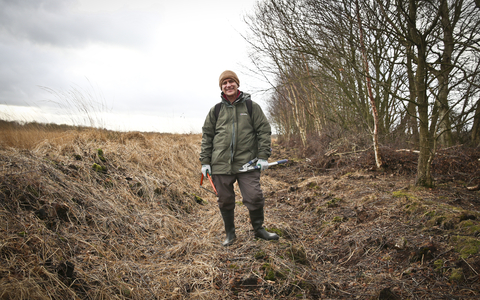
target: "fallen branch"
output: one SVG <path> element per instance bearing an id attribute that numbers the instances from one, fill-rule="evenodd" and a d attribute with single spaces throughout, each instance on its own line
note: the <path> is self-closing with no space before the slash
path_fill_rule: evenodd
<path id="1" fill-rule="evenodd" d="M 472 191 L 476 191 L 480 190 L 480 185 L 475 185 L 477 186 L 467 187 L 467 190 Z"/>
<path id="2" fill-rule="evenodd" d="M 334 153 L 338 150 L 334 149 L 336 150 L 331 150 L 325 153 L 325 157 L 326 155 L 327 157 L 332 155 L 339 156 L 351 154 L 355 154 L 361 152 L 365 152 L 371 150 L 371 149 L 358 150 L 349 152 L 339 153 Z"/>
<path id="3" fill-rule="evenodd" d="M 398 149 L 400 150 L 396 150 L 396 152 L 410 152 L 417 153 L 421 152 L 419 150 L 403 149 Z"/>

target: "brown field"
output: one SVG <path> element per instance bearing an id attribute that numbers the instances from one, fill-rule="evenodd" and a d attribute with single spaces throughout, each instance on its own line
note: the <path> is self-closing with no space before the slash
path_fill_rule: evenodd
<path id="1" fill-rule="evenodd" d="M 262 177 L 266 203 L 266 229 L 282 235 L 279 241 L 267 242 L 255 238 L 239 193 L 236 213 L 237 241 L 227 249 L 220 245 L 224 238 L 223 224 L 213 195 L 200 188 L 200 165 L 198 159 L 201 136 L 134 132 L 126 133 L 89 129 L 36 126 L 9 126 L 0 127 L 0 299 L 478 299 L 480 291 L 480 193 L 465 188 L 480 182 L 480 151 L 457 149 L 439 155 L 435 166 L 438 183 L 434 190 L 413 187 L 414 154 L 401 154 L 384 148 L 383 154 L 388 162 L 388 170 L 370 171 L 373 161 L 372 155 L 327 158 L 299 158 L 282 146 L 274 144 L 275 159 L 289 159 L 290 163 L 270 168 Z"/>

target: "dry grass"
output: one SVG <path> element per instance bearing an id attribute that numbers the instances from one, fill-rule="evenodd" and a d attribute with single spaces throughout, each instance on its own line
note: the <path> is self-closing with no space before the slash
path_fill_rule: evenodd
<path id="1" fill-rule="evenodd" d="M 479 246 L 480 214 L 477 207 L 472 208 L 476 195 L 454 185 L 435 190 L 408 188 L 413 178 L 383 174 L 336 170 L 329 174 L 319 174 L 320 164 L 296 161 L 267 170 L 261 179 L 266 197 L 266 228 L 280 233 L 280 240 L 271 242 L 254 239 L 247 211 L 238 198 L 236 213 L 237 242 L 227 248 L 219 246 L 224 238 L 223 224 L 213 195 L 199 188 L 199 169 L 200 135 L 180 135 L 131 132 L 125 133 L 88 129 L 48 130 L 38 133 L 25 129 L 25 140 L 14 132 L 8 146 L 2 138 L 0 149 L 0 299 L 233 299 L 379 299 L 382 292 L 393 292 L 401 299 L 478 298 L 480 256 L 477 252 L 461 258 L 451 237 L 465 235 L 471 246 Z M 415 259 L 415 253 L 433 243 L 434 257 Z M 463 270 L 463 281 L 451 279 L 457 270 Z M 290 155 L 276 146 L 275 153 L 289 159 Z M 397 247 L 397 242 L 404 239 L 409 243 Z M 435 267 L 438 260 L 443 262 L 439 272 Z"/>
<path id="2" fill-rule="evenodd" d="M 214 247 L 212 228 L 206 231 L 200 224 L 210 223 L 212 215 L 202 216 L 201 210 L 214 206 L 214 200 L 204 197 L 210 202 L 200 206 L 195 200 L 194 194 L 204 195 L 199 187 L 199 135 L 186 135 L 123 133 L 95 130 L 48 132 L 44 130 L 19 129 L 5 135 L 0 152 L 1 206 L 0 214 L 2 242 L 0 246 L 0 299 L 118 299 L 127 298 L 140 299 L 181 297 L 186 283 L 207 290 L 213 289 L 212 282 L 217 273 L 213 258 L 206 254 Z M 97 172 L 91 168 L 95 164 L 106 167 L 106 172 Z M 196 257 L 187 263 L 179 263 L 186 257 Z M 70 266 L 74 266 L 74 274 L 69 273 Z"/>
<path id="3" fill-rule="evenodd" d="M 46 130 L 45 125 L 35 124 L 30 124 L 28 127 L 19 125 L 19 124 L 12 122 L 5 122 L 0 120 L 0 134 L 1 138 L 0 143 L 0 147 L 12 147 L 18 149 L 33 149 L 38 143 L 47 139 L 54 139 L 58 138 L 60 133 L 59 130 Z"/>

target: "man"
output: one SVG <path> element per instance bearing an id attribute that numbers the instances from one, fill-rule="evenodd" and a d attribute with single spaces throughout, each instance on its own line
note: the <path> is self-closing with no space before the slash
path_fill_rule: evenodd
<path id="1" fill-rule="evenodd" d="M 280 237 L 276 234 L 267 232 L 263 227 L 264 215 L 264 199 L 260 184 L 260 172 L 268 168 L 268 159 L 271 153 L 271 127 L 260 106 L 251 100 L 249 94 L 239 91 L 240 82 L 237 76 L 233 71 L 227 70 L 220 75 L 219 84 L 222 91 L 221 96 L 222 102 L 211 108 L 204 123 L 200 157 L 203 175 L 207 177 L 207 172 L 212 175 L 212 179 L 218 194 L 218 203 L 225 227 L 226 239 L 223 243 L 224 247 L 232 244 L 236 237 L 235 233 L 234 216 L 235 203 L 234 182 L 237 181 L 243 198 L 244 205 L 248 208 L 251 222 L 255 232 L 255 236 L 267 240 L 276 240 Z M 246 172 L 239 172 L 243 165 L 255 158 L 259 158 L 257 164 L 259 169 Z"/>

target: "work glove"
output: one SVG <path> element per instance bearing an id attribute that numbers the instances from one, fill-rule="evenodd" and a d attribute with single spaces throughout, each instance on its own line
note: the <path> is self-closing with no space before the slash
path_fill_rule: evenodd
<path id="1" fill-rule="evenodd" d="M 204 176 L 207 177 L 207 171 L 209 175 L 210 173 L 211 175 L 211 166 L 208 164 L 204 165 L 202 165 L 201 171 Z"/>
<path id="2" fill-rule="evenodd" d="M 257 167 L 259 167 L 260 171 L 264 171 L 264 170 L 268 169 L 269 165 L 268 167 L 268 161 L 263 159 L 259 159 L 257 162 Z"/>

